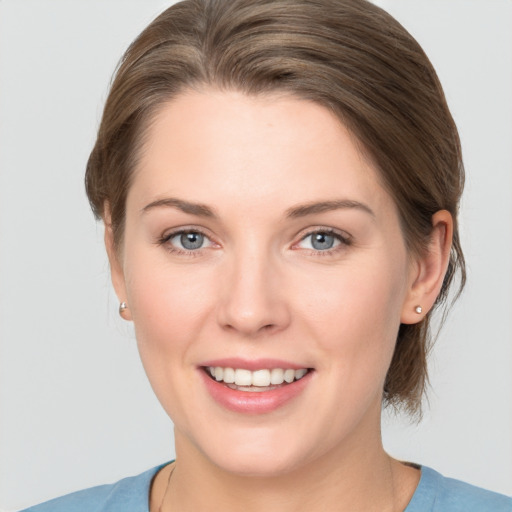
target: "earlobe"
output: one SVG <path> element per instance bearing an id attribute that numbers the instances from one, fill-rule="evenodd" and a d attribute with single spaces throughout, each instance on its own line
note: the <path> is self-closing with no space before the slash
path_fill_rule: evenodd
<path id="1" fill-rule="evenodd" d="M 115 243 L 114 234 L 111 221 L 110 209 L 108 204 L 106 204 L 104 209 L 105 213 L 103 218 L 105 230 L 104 235 L 104 240 L 110 266 L 111 276 L 112 283 L 116 294 L 119 300 L 120 304 L 126 304 L 126 297 L 127 297 L 125 284 L 124 273 L 121 260 L 118 249 Z M 128 320 L 132 320 L 131 314 L 128 307 L 121 308 L 120 306 L 119 312 L 123 319 Z"/>
<path id="2" fill-rule="evenodd" d="M 440 210 L 432 216 L 432 231 L 429 243 L 424 254 L 417 257 L 413 269 L 409 291 L 402 308 L 401 322 L 407 324 L 419 323 L 433 306 L 440 292 L 449 263 L 453 232 L 453 218 L 447 210 Z"/>

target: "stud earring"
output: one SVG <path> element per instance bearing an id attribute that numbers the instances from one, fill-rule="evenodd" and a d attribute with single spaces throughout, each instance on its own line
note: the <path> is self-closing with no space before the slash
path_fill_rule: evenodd
<path id="1" fill-rule="evenodd" d="M 128 309 L 127 303 L 123 301 L 123 302 L 120 303 L 119 308 L 119 315 L 122 317 L 127 308 Z"/>
<path id="2" fill-rule="evenodd" d="M 422 312 L 422 307 L 419 305 L 415 307 L 415 311 L 417 314 L 421 314 Z"/>

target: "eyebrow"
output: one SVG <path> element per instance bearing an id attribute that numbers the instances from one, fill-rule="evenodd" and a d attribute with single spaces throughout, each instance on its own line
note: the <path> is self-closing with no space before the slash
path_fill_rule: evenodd
<path id="1" fill-rule="evenodd" d="M 164 198 L 151 202 L 142 209 L 142 213 L 145 213 L 155 208 L 162 207 L 169 207 L 179 209 L 185 213 L 203 217 L 216 217 L 214 211 L 209 207 L 203 204 L 190 202 L 175 198 Z"/>
<path id="2" fill-rule="evenodd" d="M 288 209 L 285 215 L 290 218 L 298 218 L 314 214 L 341 209 L 354 209 L 363 211 L 375 218 L 375 214 L 370 207 L 363 203 L 353 200 L 344 199 L 340 200 L 333 200 L 318 202 L 313 202 Z"/>
<path id="3" fill-rule="evenodd" d="M 371 208 L 365 204 L 354 200 L 343 199 L 341 200 L 334 200 L 314 202 L 296 206 L 291 208 L 286 211 L 286 217 L 291 218 L 299 218 L 314 214 L 341 209 L 354 209 L 363 211 L 375 218 L 375 215 Z M 175 198 L 164 198 L 151 202 L 142 209 L 142 214 L 155 208 L 163 207 L 179 209 L 185 213 L 202 217 L 216 218 L 217 217 L 212 208 L 200 203 L 195 203 Z"/>

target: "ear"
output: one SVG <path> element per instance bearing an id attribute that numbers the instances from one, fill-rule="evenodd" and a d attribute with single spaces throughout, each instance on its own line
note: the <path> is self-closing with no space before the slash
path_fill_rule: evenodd
<path id="1" fill-rule="evenodd" d="M 432 216 L 432 231 L 430 240 L 425 252 L 415 258 L 411 266 L 410 286 L 408 294 L 404 302 L 400 321 L 405 324 L 419 323 L 433 306 L 441 289 L 449 262 L 453 231 L 453 217 L 447 210 L 440 210 Z M 416 309 L 419 305 L 422 311 L 418 313 Z"/>
<path id="2" fill-rule="evenodd" d="M 110 266 L 111 278 L 114 289 L 120 303 L 127 301 L 127 297 L 124 273 L 121 256 L 118 249 L 115 244 L 112 226 L 110 208 L 107 202 L 104 209 L 104 215 L 103 219 L 105 228 L 104 235 L 104 240 Z M 132 318 L 128 303 L 128 307 L 121 312 L 120 313 L 123 319 L 131 321 Z"/>

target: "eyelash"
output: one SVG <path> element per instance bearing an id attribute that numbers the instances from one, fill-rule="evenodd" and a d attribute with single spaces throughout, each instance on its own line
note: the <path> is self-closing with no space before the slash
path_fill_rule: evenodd
<path id="1" fill-rule="evenodd" d="M 209 236 L 204 232 L 200 229 L 196 228 L 189 228 L 187 229 L 179 229 L 165 235 L 158 239 L 157 244 L 165 247 L 167 251 L 173 254 L 181 255 L 185 256 L 196 257 L 201 255 L 201 248 L 194 250 L 181 249 L 173 246 L 169 243 L 172 239 L 178 236 L 186 234 L 200 234 L 212 244 L 214 244 Z"/>
<path id="2" fill-rule="evenodd" d="M 293 244 L 292 249 L 312 235 L 323 234 L 334 237 L 340 243 L 332 248 L 324 250 L 308 249 L 303 249 L 314 256 L 319 256 L 323 257 L 335 255 L 339 251 L 353 244 L 350 235 L 340 233 L 340 232 L 331 228 L 316 228 L 302 235 L 299 241 Z M 202 247 L 194 250 L 181 249 L 173 246 L 168 242 L 174 238 L 186 234 L 199 234 L 205 237 L 211 244 L 215 244 L 205 232 L 198 228 L 190 228 L 188 229 L 179 229 L 163 236 L 157 240 L 157 244 L 165 247 L 167 251 L 174 254 L 195 257 L 200 256 Z"/>
<path id="3" fill-rule="evenodd" d="M 332 248 L 324 250 L 310 249 L 303 249 L 309 252 L 312 256 L 319 257 L 327 257 L 336 255 L 340 251 L 342 251 L 351 245 L 352 245 L 353 241 L 351 236 L 345 233 L 344 234 L 332 228 L 322 228 L 320 227 L 309 231 L 302 236 L 299 241 L 292 246 L 295 247 L 300 243 L 307 239 L 307 238 L 317 234 L 322 234 L 335 237 L 334 238 L 340 243 Z"/>

